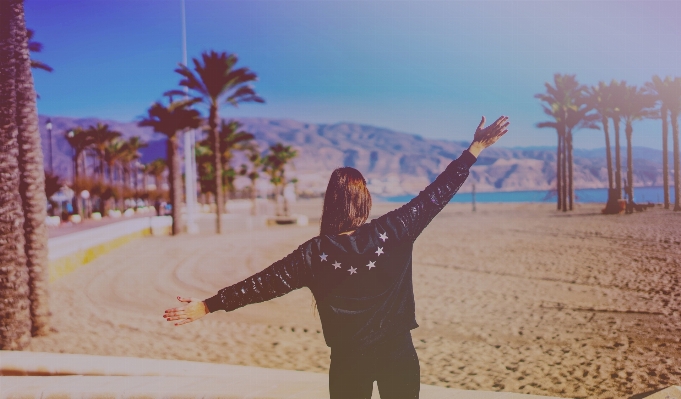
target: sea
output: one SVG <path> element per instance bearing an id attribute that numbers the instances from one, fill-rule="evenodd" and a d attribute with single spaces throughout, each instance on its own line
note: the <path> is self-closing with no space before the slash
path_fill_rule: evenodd
<path id="1" fill-rule="evenodd" d="M 481 203 L 550 203 L 556 201 L 556 191 L 539 191 L 484 192 L 475 193 L 475 201 Z M 634 187 L 634 201 L 641 204 L 648 203 L 654 203 L 659 204 L 663 202 L 663 187 Z M 575 189 L 575 201 L 579 203 L 603 203 L 607 202 L 607 189 Z M 461 203 L 471 203 L 473 200 L 473 193 L 457 193 L 450 202 Z M 414 197 L 410 195 L 402 195 L 404 196 L 382 197 L 380 199 L 390 202 L 407 202 Z M 674 198 L 674 189 L 670 186 L 670 199 L 673 204 Z"/>

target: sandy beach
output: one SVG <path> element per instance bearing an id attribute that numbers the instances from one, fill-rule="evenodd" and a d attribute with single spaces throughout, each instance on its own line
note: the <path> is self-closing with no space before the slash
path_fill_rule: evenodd
<path id="1" fill-rule="evenodd" d="M 631 215 L 601 216 L 600 205 L 578 205 L 574 213 L 557 213 L 553 204 L 480 204 L 474 214 L 468 204 L 451 204 L 435 219 L 416 242 L 414 253 L 414 284 L 419 328 L 412 332 L 421 364 L 421 383 L 464 389 L 506 391 L 565 397 L 621 398 L 681 383 L 681 214 L 657 208 Z M 321 372 L 328 371 L 330 350 L 325 345 L 318 316 L 313 313 L 311 292 L 305 288 L 267 303 L 254 305 L 229 313 L 220 312 L 178 328 L 162 319 L 163 309 L 177 305 L 176 295 L 203 298 L 268 266 L 317 233 L 316 219 L 321 212 L 321 200 L 295 203 L 293 211 L 315 217 L 309 227 L 280 226 L 219 236 L 207 232 L 194 236 L 144 238 L 133 241 L 52 284 L 53 335 L 34 338 L 28 350 L 39 351 L 189 360 Z M 381 202 L 373 207 L 376 217 L 398 205 Z"/>

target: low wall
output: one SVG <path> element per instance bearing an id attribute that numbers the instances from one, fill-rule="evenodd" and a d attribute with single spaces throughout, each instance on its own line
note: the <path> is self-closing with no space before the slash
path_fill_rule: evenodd
<path id="1" fill-rule="evenodd" d="M 254 367 L 184 361 L 67 354 L 0 351 L 0 382 L 2 398 L 44 399 L 51 398 L 89 398 L 208 399 L 228 398 L 241 399 L 313 399 L 328 398 L 328 374 Z M 427 399 L 548 399 L 550 397 L 504 392 L 470 391 L 451 389 L 421 384 L 420 398 Z M 379 394 L 374 383 L 373 398 L 378 398 Z"/>
<path id="2" fill-rule="evenodd" d="M 134 239 L 150 235 L 168 235 L 172 224 L 172 219 L 169 215 L 159 217 L 149 217 L 132 219 L 84 230 L 70 234 L 48 239 L 49 276 L 51 282 L 73 271 L 78 268 Z"/>

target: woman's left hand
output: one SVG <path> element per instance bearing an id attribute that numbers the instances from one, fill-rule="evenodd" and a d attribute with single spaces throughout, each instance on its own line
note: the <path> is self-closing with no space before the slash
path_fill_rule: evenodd
<path id="1" fill-rule="evenodd" d="M 205 304 L 202 300 L 195 298 L 185 298 L 177 296 L 177 299 L 181 302 L 189 303 L 184 306 L 176 308 L 167 309 L 163 316 L 168 321 L 181 320 L 174 324 L 177 326 L 186 324 L 199 319 L 207 314 L 208 310 Z"/>

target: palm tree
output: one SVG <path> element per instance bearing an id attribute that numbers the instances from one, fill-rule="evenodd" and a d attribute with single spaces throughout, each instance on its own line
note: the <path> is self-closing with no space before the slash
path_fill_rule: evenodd
<path id="1" fill-rule="evenodd" d="M 157 102 L 148 109 L 148 116 L 139 122 L 139 126 L 148 126 L 153 128 L 155 132 L 164 134 L 167 138 L 167 160 L 170 165 L 169 172 L 170 189 L 173 221 L 172 234 L 176 235 L 181 233 L 183 229 L 181 218 L 182 188 L 183 186 L 179 150 L 179 141 L 177 133 L 185 130 L 198 128 L 201 124 L 201 118 L 199 112 L 190 107 L 199 101 L 194 99 L 173 102 L 171 97 L 167 106 Z"/>
<path id="2" fill-rule="evenodd" d="M 0 1 L 0 55 L 0 102 L 0 180 L 0 244 L 0 350 L 20 350 L 30 342 L 31 332 L 31 306 L 29 298 L 29 273 L 26 262 L 25 241 L 23 232 L 24 214 L 20 192 L 20 183 L 17 98 L 18 68 L 19 58 L 15 52 L 15 41 L 21 24 L 16 22 L 24 19 L 21 1 Z"/>
<path id="3" fill-rule="evenodd" d="M 209 109 L 208 121 L 211 144 L 213 151 L 213 163 L 216 194 L 216 233 L 221 234 L 221 215 L 224 211 L 224 201 L 221 182 L 222 170 L 220 152 L 216 150 L 220 147 L 220 140 L 218 130 L 220 124 L 219 107 L 223 101 L 237 107 L 239 103 L 250 102 L 264 103 L 263 99 L 257 95 L 249 83 L 257 80 L 257 75 L 245 67 L 234 69 L 239 58 L 234 54 L 222 53 L 211 51 L 202 53 L 202 60 L 194 59 L 194 73 L 186 66 L 181 64 L 175 71 L 183 77 L 179 84 L 190 90 L 195 98 L 207 105 Z M 182 91 L 174 90 L 165 94 L 176 95 L 186 95 Z"/>
<path id="4" fill-rule="evenodd" d="M 277 212 L 276 210 L 277 215 L 280 215 L 278 204 L 279 203 L 278 199 L 283 193 L 283 189 L 287 183 L 285 176 L 285 167 L 287 163 L 297 155 L 297 151 L 290 146 L 285 146 L 281 143 L 278 143 L 269 147 L 269 153 L 264 158 L 264 170 L 270 177 L 270 181 L 275 185 L 275 197 Z M 288 203 L 286 198 L 284 195 L 284 204 L 283 215 L 288 217 Z"/>
<path id="5" fill-rule="evenodd" d="M 609 130 L 609 118 L 611 105 L 610 102 L 610 94 L 607 85 L 602 81 L 596 86 L 588 87 L 586 100 L 590 107 L 593 108 L 600 117 L 605 137 L 607 170 L 608 176 L 608 188 L 610 190 L 614 189 L 613 170 L 611 148 Z M 609 195 L 608 203 L 611 203 L 610 192 L 609 190 Z"/>
<path id="6" fill-rule="evenodd" d="M 47 215 L 47 198 L 45 192 L 45 180 L 41 139 L 38 124 L 38 116 L 36 104 L 36 94 L 31 70 L 32 66 L 49 67 L 37 61 L 32 61 L 30 55 L 31 45 L 36 46 L 35 42 L 29 42 L 30 38 L 26 28 L 22 1 L 13 1 L 15 25 L 15 45 L 17 113 L 19 152 L 20 187 L 24 216 L 24 224 L 25 250 L 29 275 L 32 326 L 31 331 L 34 336 L 48 334 L 50 314 L 49 305 L 49 273 L 47 247 L 48 233 L 44 222 Z"/>
<path id="7" fill-rule="evenodd" d="M 254 134 L 240 130 L 243 125 L 239 122 L 231 119 L 228 123 L 222 122 L 219 134 L 220 136 L 220 147 L 223 169 L 229 172 L 223 174 L 227 181 L 225 185 L 232 189 L 233 189 L 232 184 L 236 176 L 236 172 L 231 165 L 230 162 L 232 160 L 234 151 L 243 151 L 247 149 L 255 138 Z"/>
<path id="8" fill-rule="evenodd" d="M 107 171 L 109 183 L 112 187 L 115 185 L 114 177 L 115 167 L 120 161 L 123 156 L 125 149 L 125 141 L 119 138 L 115 138 L 117 139 L 110 140 L 103 149 L 103 160 L 107 166 Z"/>
<path id="9" fill-rule="evenodd" d="M 98 172 L 99 170 L 100 181 L 104 182 L 105 160 L 105 152 L 111 141 L 112 141 L 120 137 L 121 133 L 111 130 L 107 124 L 98 123 L 94 126 L 90 126 L 87 131 L 92 137 L 92 144 L 89 146 L 93 149 L 99 160 L 99 165 Z"/>
<path id="10" fill-rule="evenodd" d="M 674 185 L 675 189 L 674 194 L 674 211 L 681 211 L 681 157 L 679 131 L 679 125 L 678 120 L 681 113 L 681 77 L 675 77 L 671 84 L 671 93 L 673 93 L 668 104 L 673 135 L 674 174 Z"/>
<path id="11" fill-rule="evenodd" d="M 245 165 L 246 169 L 245 174 L 250 180 L 251 184 L 250 196 L 252 204 L 251 213 L 253 216 L 257 215 L 257 191 L 256 184 L 257 180 L 260 176 L 259 172 L 262 168 L 264 164 L 264 160 L 257 145 L 252 144 L 245 149 L 248 158 L 250 162 L 250 167 Z"/>
<path id="12" fill-rule="evenodd" d="M 81 171 L 79 168 L 80 162 L 85 151 L 91 147 L 94 143 L 94 136 L 92 135 L 90 130 L 86 130 L 80 127 L 76 127 L 64 133 L 65 138 L 67 142 L 73 150 L 73 159 L 74 181 L 78 179 Z"/>
<path id="13" fill-rule="evenodd" d="M 137 169 L 135 165 L 141 157 L 139 150 L 148 146 L 149 145 L 137 136 L 133 136 L 124 143 L 124 150 L 121 159 L 121 164 L 123 171 L 124 184 L 127 184 L 128 186 L 137 190 L 138 186 L 138 182 Z M 127 175 L 127 181 L 125 180 Z"/>
<path id="14" fill-rule="evenodd" d="M 634 121 L 654 117 L 653 107 L 656 101 L 654 96 L 649 94 L 642 88 L 634 86 L 627 86 L 625 83 L 625 94 L 620 107 L 620 112 L 625 122 L 625 131 L 627 142 L 627 180 L 629 212 L 633 210 L 634 203 L 633 198 L 634 191 L 633 170 L 632 139 L 633 130 L 632 123 Z"/>
<path id="15" fill-rule="evenodd" d="M 673 79 L 668 75 L 663 81 L 659 76 L 654 75 L 651 82 L 645 82 L 645 89 L 659 101 L 660 105 L 659 111 L 662 122 L 662 136 L 663 158 L 662 175 L 663 173 L 663 201 L 665 209 L 669 209 L 670 205 L 669 187 L 668 152 L 668 115 L 670 106 L 674 100 L 674 95 L 672 89 Z"/>
<path id="16" fill-rule="evenodd" d="M 588 111 L 587 107 L 581 100 L 586 87 L 578 83 L 575 75 L 568 75 L 554 74 L 554 86 L 545 82 L 546 93 L 539 93 L 534 96 L 547 104 L 542 105 L 545 113 L 555 120 L 536 124 L 538 128 L 550 127 L 556 129 L 558 136 L 557 161 L 557 176 L 558 208 L 567 211 L 569 202 L 569 209 L 572 210 L 574 194 L 572 183 L 573 168 L 572 161 L 572 130 L 581 124 L 578 116 L 584 117 Z"/>
<path id="17" fill-rule="evenodd" d="M 626 83 L 612 80 L 608 87 L 610 94 L 611 111 L 610 116 L 613 121 L 615 140 L 615 188 L 617 192 L 617 198 L 618 200 L 622 198 L 621 152 L 620 137 L 620 131 L 621 109 L 626 93 Z"/>
<path id="18" fill-rule="evenodd" d="M 165 159 L 159 158 L 145 165 L 144 170 L 145 174 L 148 174 L 154 177 L 154 183 L 157 191 L 161 190 L 162 182 L 162 178 L 165 171 L 167 167 L 167 163 Z"/>

